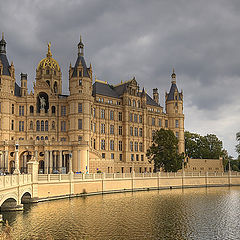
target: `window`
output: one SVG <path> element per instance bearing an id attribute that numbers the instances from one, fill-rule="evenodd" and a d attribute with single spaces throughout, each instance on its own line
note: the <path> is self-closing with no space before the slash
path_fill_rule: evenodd
<path id="1" fill-rule="evenodd" d="M 105 134 L 105 124 L 102 123 L 101 126 L 101 134 Z"/>
<path id="2" fill-rule="evenodd" d="M 49 75 L 49 70 L 46 70 L 46 74 Z"/>
<path id="3" fill-rule="evenodd" d="M 33 121 L 30 121 L 30 130 L 33 130 Z"/>
<path id="4" fill-rule="evenodd" d="M 19 121 L 19 131 L 24 131 L 24 121 Z"/>
<path id="5" fill-rule="evenodd" d="M 19 116 L 24 116 L 24 106 L 19 106 Z"/>
<path id="6" fill-rule="evenodd" d="M 79 86 L 82 86 L 82 81 L 83 80 L 79 79 Z"/>
<path id="7" fill-rule="evenodd" d="M 122 161 L 123 160 L 122 155 L 123 154 L 119 154 L 119 160 Z"/>
<path id="8" fill-rule="evenodd" d="M 119 135 L 122 135 L 122 126 L 119 126 Z"/>
<path id="9" fill-rule="evenodd" d="M 37 135 L 36 140 L 39 140 L 39 136 L 38 137 Z"/>
<path id="10" fill-rule="evenodd" d="M 78 103 L 78 113 L 82 113 L 82 103 Z"/>
<path id="11" fill-rule="evenodd" d="M 131 106 L 131 100 L 129 98 L 129 106 Z"/>
<path id="12" fill-rule="evenodd" d="M 142 115 L 139 115 L 139 123 L 142 123 Z"/>
<path id="13" fill-rule="evenodd" d="M 133 127 L 130 127 L 130 136 L 133 136 Z"/>
<path id="14" fill-rule="evenodd" d="M 61 131 L 64 132 L 66 131 L 66 122 L 65 121 L 61 121 Z"/>
<path id="15" fill-rule="evenodd" d="M 46 120 L 45 123 L 45 131 L 48 131 L 48 120 Z"/>
<path id="16" fill-rule="evenodd" d="M 168 128 L 168 120 L 165 120 L 165 127 Z"/>
<path id="17" fill-rule="evenodd" d="M 136 161 L 139 161 L 139 156 L 140 155 L 136 154 Z"/>
<path id="18" fill-rule="evenodd" d="M 118 117 L 119 121 L 122 121 L 122 112 L 119 112 Z"/>
<path id="19" fill-rule="evenodd" d="M 42 119 L 41 124 L 41 131 L 44 131 L 44 121 Z"/>
<path id="20" fill-rule="evenodd" d="M 141 155 L 141 161 L 144 161 L 144 155 Z"/>
<path id="21" fill-rule="evenodd" d="M 62 141 L 62 142 L 66 141 L 66 138 L 61 138 L 60 141 Z M 45 140 L 46 140 L 46 139 L 45 138 Z"/>
<path id="22" fill-rule="evenodd" d="M 133 100 L 133 107 L 136 107 L 136 102 L 137 101 Z"/>
<path id="23" fill-rule="evenodd" d="M 139 128 L 139 136 L 142 137 L 143 133 L 142 128 Z"/>
<path id="24" fill-rule="evenodd" d="M 175 120 L 175 127 L 178 128 L 179 128 L 179 120 Z"/>
<path id="25" fill-rule="evenodd" d="M 114 153 L 111 153 L 111 159 L 114 159 Z"/>
<path id="26" fill-rule="evenodd" d="M 143 152 L 143 143 L 141 141 L 139 144 L 139 151 L 142 152 Z"/>
<path id="27" fill-rule="evenodd" d="M 133 143 L 134 142 L 130 141 L 130 151 L 133 151 Z"/>
<path id="28" fill-rule="evenodd" d="M 34 107 L 32 106 L 30 106 L 30 114 L 33 114 L 34 112 Z"/>
<path id="29" fill-rule="evenodd" d="M 134 161 L 134 154 L 131 154 L 131 161 Z"/>
<path id="30" fill-rule="evenodd" d="M 12 114 L 14 114 L 14 104 L 12 104 Z"/>
<path id="31" fill-rule="evenodd" d="M 96 149 L 96 141 L 97 140 L 93 139 L 93 148 Z"/>
<path id="32" fill-rule="evenodd" d="M 105 140 L 103 138 L 101 141 L 101 150 L 105 150 Z"/>
<path id="33" fill-rule="evenodd" d="M 133 114 L 131 112 L 129 116 L 129 121 L 132 122 L 133 122 Z"/>
<path id="34" fill-rule="evenodd" d="M 114 134 L 114 125 L 110 125 L 110 134 Z"/>
<path id="35" fill-rule="evenodd" d="M 54 115 L 56 112 L 56 107 L 54 106 L 52 106 L 52 114 Z"/>
<path id="36" fill-rule="evenodd" d="M 81 142 L 82 140 L 82 136 L 78 136 L 78 141 Z"/>
<path id="37" fill-rule="evenodd" d="M 134 129 L 134 136 L 138 136 L 138 128 L 136 126 Z"/>
<path id="38" fill-rule="evenodd" d="M 114 113 L 111 109 L 110 114 L 110 120 L 114 120 Z"/>
<path id="39" fill-rule="evenodd" d="M 41 121 L 37 120 L 36 125 L 36 131 L 40 131 L 40 122 Z"/>
<path id="40" fill-rule="evenodd" d="M 12 120 L 11 123 L 11 130 L 14 130 L 14 120 Z"/>
<path id="41" fill-rule="evenodd" d="M 152 118 L 152 126 L 155 126 L 155 118 Z"/>
<path id="42" fill-rule="evenodd" d="M 102 153 L 102 158 L 105 158 L 105 153 Z"/>
<path id="43" fill-rule="evenodd" d="M 140 108 L 141 107 L 140 102 L 139 100 L 138 102 L 138 108 Z"/>
<path id="44" fill-rule="evenodd" d="M 158 121 L 159 128 L 160 127 L 162 126 L 162 122 L 160 118 Z"/>
<path id="45" fill-rule="evenodd" d="M 179 138 L 179 132 L 176 132 L 176 138 Z"/>
<path id="46" fill-rule="evenodd" d="M 110 140 L 110 150 L 114 150 L 114 140 Z"/>
<path id="47" fill-rule="evenodd" d="M 78 119 L 78 128 L 79 130 L 82 129 L 82 119 Z"/>
<path id="48" fill-rule="evenodd" d="M 103 109 L 101 109 L 101 119 L 105 119 L 105 110 Z"/>
<path id="49" fill-rule="evenodd" d="M 138 142 L 135 142 L 134 145 L 134 149 L 136 153 L 138 150 Z"/>
<path id="50" fill-rule="evenodd" d="M 152 138 L 153 138 L 155 134 L 155 130 L 152 130 Z"/>
<path id="51" fill-rule="evenodd" d="M 61 116 L 66 116 L 66 106 L 61 106 Z"/>
<path id="52" fill-rule="evenodd" d="M 122 149 L 122 141 L 119 141 L 119 151 L 122 151 L 123 147 Z"/>
<path id="53" fill-rule="evenodd" d="M 137 122 L 138 118 L 138 115 L 136 114 L 134 114 L 134 122 L 137 123 L 138 121 Z"/>
<path id="54" fill-rule="evenodd" d="M 82 77 L 82 72 L 83 71 L 79 70 L 79 77 Z"/>
<path id="55" fill-rule="evenodd" d="M 55 130 L 55 121 L 53 121 L 52 124 L 52 130 Z"/>
<path id="56" fill-rule="evenodd" d="M 93 132 L 96 132 L 96 123 L 93 123 Z"/>
<path id="57" fill-rule="evenodd" d="M 97 109 L 93 108 L 93 116 L 95 119 L 96 115 L 96 110 Z"/>

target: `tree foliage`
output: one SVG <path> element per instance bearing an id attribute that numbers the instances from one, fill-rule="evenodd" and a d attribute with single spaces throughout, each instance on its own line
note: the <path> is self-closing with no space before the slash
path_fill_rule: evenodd
<path id="1" fill-rule="evenodd" d="M 236 151 L 240 156 L 240 133 L 239 131 L 236 135 L 236 139 L 238 142 L 238 144 L 236 146 Z"/>
<path id="2" fill-rule="evenodd" d="M 154 161 L 154 166 L 155 170 L 163 169 L 165 171 L 171 171 L 175 172 L 182 168 L 182 162 L 184 158 L 184 154 L 179 154 L 178 151 L 178 140 L 174 134 L 171 130 L 164 130 L 162 127 L 160 130 L 156 131 L 155 136 L 154 134 L 152 146 L 147 150 L 147 154 L 146 154 L 150 162 Z"/>
<path id="3" fill-rule="evenodd" d="M 190 158 L 201 159 L 217 159 L 225 154 L 225 149 L 224 151 L 222 141 L 218 139 L 216 135 L 212 134 L 208 134 L 205 136 L 201 136 L 200 134 L 192 133 L 186 131 L 184 135 L 185 135 L 185 152 Z"/>

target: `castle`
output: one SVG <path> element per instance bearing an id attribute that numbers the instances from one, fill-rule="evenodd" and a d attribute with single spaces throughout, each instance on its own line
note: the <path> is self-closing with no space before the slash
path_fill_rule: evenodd
<path id="1" fill-rule="evenodd" d="M 33 87 L 34 92 L 29 93 L 27 87 L 27 74 L 21 74 L 21 87 L 16 82 L 14 65 L 9 63 L 6 54 L 6 42 L 3 35 L 0 44 L 0 171 L 17 172 L 25 173 L 27 169 L 27 162 L 31 159 L 36 159 L 39 164 L 39 173 L 68 173 L 70 165 L 74 172 L 95 173 L 99 171 L 108 173 L 117 172 L 128 173 L 133 171 L 138 172 L 153 172 L 153 164 L 149 162 L 146 156 L 146 152 L 151 143 L 155 131 L 161 128 L 172 129 L 179 141 L 179 151 L 184 153 L 184 130 L 183 93 L 178 91 L 176 84 L 176 75 L 173 70 L 170 92 L 165 94 L 165 113 L 159 103 L 159 94 L 157 88 L 153 89 L 153 97 L 149 96 L 143 87 L 141 91 L 135 78 L 116 85 L 111 85 L 106 82 L 98 80 L 93 81 L 92 66 L 87 67 L 84 57 L 84 45 L 81 39 L 78 45 L 78 54 L 75 65 L 69 67 L 69 95 L 62 95 L 62 74 L 58 62 L 53 58 L 49 43 L 46 57 L 39 62 L 36 69 L 36 80 Z"/>

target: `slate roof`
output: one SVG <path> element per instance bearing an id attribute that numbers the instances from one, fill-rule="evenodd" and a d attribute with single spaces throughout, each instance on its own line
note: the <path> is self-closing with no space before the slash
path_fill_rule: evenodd
<path id="1" fill-rule="evenodd" d="M 77 68 L 79 65 L 81 63 L 83 67 L 83 77 L 90 77 L 88 73 L 86 64 L 85 60 L 83 56 L 79 55 L 76 61 L 73 72 L 72 77 L 77 77 Z"/>
<path id="2" fill-rule="evenodd" d="M 175 83 L 172 83 L 169 94 L 168 93 L 167 101 L 175 100 L 174 99 L 174 93 L 176 89 L 178 94 L 177 97 L 178 95 L 178 100 L 181 100 L 180 93 L 179 95 L 178 89 Z"/>
<path id="3" fill-rule="evenodd" d="M 115 90 L 114 92 L 114 88 L 108 84 L 103 83 L 99 82 L 95 82 L 93 85 L 93 96 L 96 96 L 96 94 L 107 96 L 115 98 L 119 98 L 119 96 Z"/>
<path id="4" fill-rule="evenodd" d="M 147 105 L 155 106 L 159 106 L 157 107 L 161 106 L 155 102 L 147 93 L 146 95 L 147 99 L 147 103 L 146 101 Z"/>
<path id="5" fill-rule="evenodd" d="M 20 92 L 21 89 L 15 81 L 15 85 L 14 94 L 16 96 L 21 97 L 21 90 Z"/>
<path id="6" fill-rule="evenodd" d="M 5 75 L 10 76 L 9 65 L 9 63 L 6 55 L 4 54 L 0 54 L 0 59 L 3 65 L 3 73 L 1 74 Z"/>

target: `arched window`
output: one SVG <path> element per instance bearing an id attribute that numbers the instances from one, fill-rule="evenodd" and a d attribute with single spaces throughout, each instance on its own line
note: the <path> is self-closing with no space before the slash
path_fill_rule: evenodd
<path id="1" fill-rule="evenodd" d="M 45 140 L 48 140 L 48 136 L 47 137 L 46 135 Z"/>
<path id="2" fill-rule="evenodd" d="M 33 121 L 30 121 L 30 130 L 33 130 Z"/>
<path id="3" fill-rule="evenodd" d="M 46 82 L 50 87 L 50 81 L 48 80 Z"/>
<path id="4" fill-rule="evenodd" d="M 37 120 L 36 125 L 36 131 L 40 131 L 40 122 L 41 121 Z"/>
<path id="5" fill-rule="evenodd" d="M 14 104 L 12 104 L 12 114 L 14 114 Z"/>
<path id="6" fill-rule="evenodd" d="M 44 121 L 42 119 L 41 124 L 41 131 L 44 131 Z"/>
<path id="7" fill-rule="evenodd" d="M 48 120 L 46 120 L 45 123 L 45 131 L 48 131 Z"/>
<path id="8" fill-rule="evenodd" d="M 129 99 L 129 106 L 131 106 L 131 99 Z"/>
<path id="9" fill-rule="evenodd" d="M 57 82 L 55 82 L 54 85 L 53 90 L 54 88 L 54 93 L 57 93 L 58 91 Z"/>
<path id="10" fill-rule="evenodd" d="M 39 140 L 39 136 L 38 137 L 37 135 L 36 140 Z"/>
<path id="11" fill-rule="evenodd" d="M 44 140 L 44 138 L 45 137 L 41 136 L 41 140 Z"/>
<path id="12" fill-rule="evenodd" d="M 33 114 L 34 112 L 34 108 L 31 104 L 30 109 L 30 114 Z"/>
<path id="13" fill-rule="evenodd" d="M 140 102 L 139 100 L 138 102 L 138 108 L 140 108 L 141 107 Z"/>
<path id="14" fill-rule="evenodd" d="M 56 107 L 54 106 L 52 106 L 52 114 L 55 114 L 56 112 Z"/>
<path id="15" fill-rule="evenodd" d="M 133 100 L 133 107 L 136 107 L 136 102 L 137 101 Z"/>

